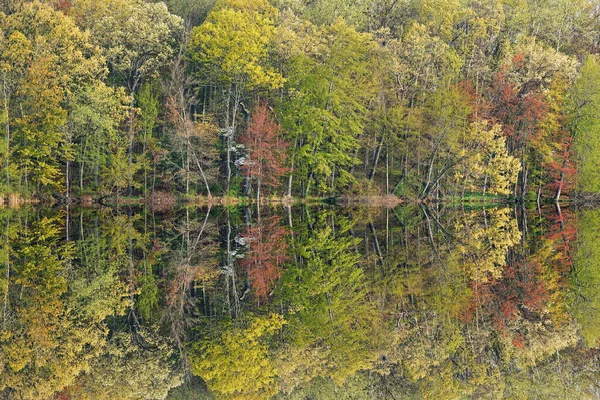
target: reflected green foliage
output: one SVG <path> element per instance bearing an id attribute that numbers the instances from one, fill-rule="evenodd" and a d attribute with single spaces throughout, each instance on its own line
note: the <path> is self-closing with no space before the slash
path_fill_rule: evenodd
<path id="1" fill-rule="evenodd" d="M 133 399 L 194 398 L 253 399 L 345 398 L 350 399 L 435 398 L 530 398 L 546 397 L 593 398 L 600 372 L 596 310 L 599 290 L 595 275 L 598 214 L 594 209 L 581 211 L 544 209 L 540 217 L 502 207 L 475 210 L 435 209 L 422 205 L 385 210 L 361 209 L 296 208 L 285 211 L 244 209 L 185 209 L 161 214 L 148 209 L 1 209 L 0 262 L 0 382 L 3 395 L 21 398 Z M 261 250 L 253 240 L 260 231 L 287 254 Z M 268 286 L 255 285 L 258 275 L 267 274 Z M 271 269 L 260 270 L 262 256 Z M 256 269 L 248 269 L 248 256 Z M 518 228 L 527 222 L 527 232 Z"/>
<path id="2" fill-rule="evenodd" d="M 578 237 L 579 245 L 574 258 L 574 267 L 570 277 L 572 285 L 571 302 L 573 316 L 581 324 L 581 331 L 587 346 L 595 349 L 600 338 L 600 315 L 598 311 L 600 306 L 600 266 L 598 262 L 600 255 L 598 228 L 600 221 L 600 213 L 596 210 L 583 211 L 578 220 Z"/>

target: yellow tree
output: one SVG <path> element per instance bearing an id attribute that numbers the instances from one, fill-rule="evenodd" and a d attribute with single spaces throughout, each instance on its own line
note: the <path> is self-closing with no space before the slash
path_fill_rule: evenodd
<path id="1" fill-rule="evenodd" d="M 505 145 L 506 140 L 502 133 L 502 127 L 497 124 L 490 127 L 487 121 L 472 122 L 460 139 L 459 147 L 456 151 L 462 158 L 454 176 L 456 184 L 462 184 L 464 189 L 474 190 L 481 189 L 483 194 L 489 193 L 506 195 L 511 193 L 512 186 L 517 182 L 519 172 L 521 168 L 519 161 L 514 157 L 509 155 Z"/>
<path id="2" fill-rule="evenodd" d="M 89 33 L 80 30 L 70 17 L 41 2 L 35 1 L 23 4 L 18 11 L 3 19 L 1 24 L 6 45 L 3 49 L 1 70 L 2 76 L 2 96 L 4 105 L 3 128 L 5 132 L 5 161 L 9 181 L 12 170 L 13 179 L 21 179 L 21 188 L 47 188 L 59 191 L 62 187 L 62 164 L 66 164 L 67 173 L 72 158 L 71 133 L 66 126 L 69 108 L 69 101 L 78 89 L 103 78 L 106 72 L 100 50 L 91 43 Z M 17 166 L 11 167 L 11 159 Z"/>
<path id="3" fill-rule="evenodd" d="M 268 347 L 264 340 L 279 331 L 285 322 L 281 315 L 273 314 L 267 317 L 253 317 L 246 328 L 239 328 L 229 329 L 224 332 L 215 340 L 197 343 L 195 347 L 195 351 L 190 357 L 192 373 L 203 378 L 211 390 L 226 398 L 237 399 L 267 399 L 278 393 L 275 366 L 270 357 Z"/>

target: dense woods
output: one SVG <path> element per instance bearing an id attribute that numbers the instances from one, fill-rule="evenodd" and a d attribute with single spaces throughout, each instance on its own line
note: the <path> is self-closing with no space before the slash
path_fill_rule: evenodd
<path id="1" fill-rule="evenodd" d="M 598 109 L 600 105 L 598 3 L 592 0 L 509 1 L 505 0 L 372 0 L 356 2 L 337 0 L 300 1 L 286 0 L 203 0 L 155 2 L 136 0 L 8 0 L 2 4 L 1 33 L 2 116 L 0 193 L 77 198 L 84 196 L 147 196 L 157 192 L 220 196 L 313 196 L 391 194 L 413 199 L 491 195 L 531 200 L 598 192 L 600 180 L 597 158 Z"/>
<path id="2" fill-rule="evenodd" d="M 600 188 L 600 1 L 590 0 L 0 0 L 0 398 L 10 400 L 155 400 L 234 399 L 327 400 L 600 398 L 600 212 L 575 199 L 599 199 Z M 43 205 L 19 204 L 19 198 L 42 199 Z"/>

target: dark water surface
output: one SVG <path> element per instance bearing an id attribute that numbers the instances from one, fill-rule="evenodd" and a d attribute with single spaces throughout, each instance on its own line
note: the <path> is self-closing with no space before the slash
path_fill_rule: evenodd
<path id="1" fill-rule="evenodd" d="M 53 208 L 0 209 L 0 396 L 7 399 L 319 399 L 594 398 L 600 397 L 600 209 L 453 208 L 408 206 L 382 210 L 323 206 L 287 209 L 227 208 L 162 210 L 143 209 Z"/>

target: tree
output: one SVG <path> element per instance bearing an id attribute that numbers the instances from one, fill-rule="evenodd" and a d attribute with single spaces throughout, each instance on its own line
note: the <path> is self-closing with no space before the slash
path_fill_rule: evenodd
<path id="1" fill-rule="evenodd" d="M 66 127 L 70 102 L 76 92 L 104 77 L 105 67 L 98 48 L 92 44 L 89 33 L 80 30 L 69 17 L 38 1 L 24 3 L 20 10 L 2 20 L 3 33 L 8 46 L 3 49 L 3 77 L 4 125 L 6 142 L 5 163 L 8 175 L 7 180 L 22 188 L 61 191 L 63 187 L 64 177 L 69 175 L 69 162 L 73 159 L 72 134 Z M 62 170 L 62 163 L 66 164 L 65 175 Z M 15 165 L 11 166 L 11 158 Z"/>
<path id="2" fill-rule="evenodd" d="M 188 54 L 199 70 L 199 75 L 207 74 L 209 78 L 207 83 L 221 87 L 225 93 L 223 114 L 226 140 L 226 157 L 227 187 L 229 191 L 232 174 L 232 152 L 235 139 L 238 115 L 241 101 L 247 90 L 257 88 L 275 89 L 281 87 L 284 81 L 281 75 L 266 63 L 270 41 L 276 36 L 275 20 L 278 12 L 265 0 L 240 1 L 236 0 L 219 0 L 202 25 L 193 29 L 188 50 Z"/>
<path id="3" fill-rule="evenodd" d="M 569 291 L 570 309 L 573 316 L 579 323 L 586 346 L 590 348 L 597 346 L 600 339 L 598 312 L 600 305 L 600 275 L 598 266 L 600 261 L 600 251 L 596 226 L 600 219 L 598 210 L 583 211 L 580 216 L 578 224 L 577 247 L 574 253 L 574 265 L 568 277 L 572 287 Z"/>
<path id="4" fill-rule="evenodd" d="M 174 150 L 182 153 L 184 157 L 182 163 L 181 169 L 185 176 L 185 194 L 190 192 L 191 173 L 193 168 L 197 168 L 206 189 L 208 195 L 211 196 L 211 192 L 208 177 L 208 172 L 213 166 L 218 157 L 216 147 L 218 131 L 218 127 L 208 120 L 203 121 L 199 120 L 194 121 L 193 117 L 188 114 L 185 104 L 181 104 L 181 97 L 170 97 L 167 104 L 168 117 L 174 128 L 172 145 Z"/>
<path id="5" fill-rule="evenodd" d="M 281 377 L 288 391 L 296 384 L 309 381 L 318 376 L 328 376 L 340 385 L 359 370 L 368 369 L 372 362 L 377 359 L 378 349 L 385 342 L 380 335 L 382 326 L 375 303 L 370 299 L 364 271 L 358 263 L 360 256 L 354 249 L 361 241 L 350 234 L 353 224 L 348 218 L 323 211 L 298 223 L 295 228 L 293 245 L 294 259 L 287 264 L 279 286 L 275 292 L 274 304 L 281 302 L 287 311 L 286 318 L 288 325 L 285 332 L 286 342 L 295 348 L 288 353 L 288 347 L 282 347 L 278 355 L 280 368 L 285 372 Z"/>
<path id="6" fill-rule="evenodd" d="M 568 95 L 566 108 L 570 116 L 570 127 L 574 141 L 573 145 L 576 151 L 578 188 L 582 191 L 596 193 L 600 192 L 600 166 L 597 161 L 600 148 L 598 138 L 600 134 L 600 121 L 598 117 L 600 110 L 600 65 L 596 59 L 590 55 L 581 69 L 580 75 Z"/>
<path id="7" fill-rule="evenodd" d="M 256 179 L 256 197 L 258 202 L 260 200 L 261 188 L 262 184 L 275 189 L 280 185 L 280 178 L 288 172 L 284 166 L 285 154 L 288 148 L 288 144 L 283 140 L 280 126 L 269 118 L 269 112 L 267 104 L 257 104 L 254 109 L 251 121 L 245 134 L 241 136 L 239 142 L 245 146 L 247 151 L 247 155 L 240 163 L 240 167 L 250 181 Z"/>
<path id="8" fill-rule="evenodd" d="M 248 274 L 248 280 L 258 301 L 266 300 L 271 295 L 276 280 L 281 277 L 283 264 L 288 261 L 289 257 L 288 253 L 288 245 L 285 239 L 289 233 L 287 229 L 281 226 L 281 222 L 280 218 L 274 217 L 261 220 L 257 226 L 248 226 L 242 234 L 241 237 L 248 246 L 248 250 L 243 259 L 240 260 L 240 264 Z"/>
<path id="9" fill-rule="evenodd" d="M 75 18 L 81 26 L 90 31 L 93 42 L 102 48 L 113 77 L 116 81 L 125 84 L 130 96 L 130 107 L 128 165 L 130 172 L 127 186 L 132 187 L 134 168 L 133 164 L 134 154 L 135 116 L 134 112 L 135 96 L 143 80 L 158 78 L 160 71 L 174 55 L 183 27 L 181 18 L 171 14 L 164 3 L 153 3 L 140 0 L 109 0 L 103 1 L 84 0 L 76 2 L 72 12 Z"/>
<path id="10" fill-rule="evenodd" d="M 463 189 L 478 190 L 484 195 L 488 193 L 509 195 L 512 191 L 512 187 L 516 184 L 520 167 L 518 160 L 508 154 L 505 144 L 506 140 L 502 134 L 502 128 L 499 124 L 489 127 L 488 121 L 480 121 L 472 123 L 461 139 L 460 148 L 455 151 L 462 159 L 455 169 L 456 172 L 454 176 L 457 185 L 462 185 Z"/>
<path id="11" fill-rule="evenodd" d="M 121 129 L 121 125 L 127 118 L 129 99 L 123 88 L 114 89 L 100 82 L 96 84 L 86 87 L 75 93 L 70 105 L 71 110 L 68 123 L 76 149 L 75 161 L 79 169 L 79 186 L 80 192 L 91 191 L 102 194 L 111 193 L 116 181 L 120 180 L 120 176 L 128 172 L 128 168 L 113 170 L 112 165 L 114 161 L 119 159 L 119 154 L 125 154 L 128 144 L 128 139 Z"/>
<path id="12" fill-rule="evenodd" d="M 465 95 L 457 86 L 447 86 L 439 89 L 431 95 L 424 107 L 423 114 L 423 133 L 418 139 L 419 151 L 424 153 L 423 162 L 418 158 L 417 162 L 425 164 L 418 169 L 422 169 L 424 176 L 419 178 L 421 186 L 419 197 L 426 198 L 440 188 L 440 181 L 456 167 L 462 160 L 463 153 L 455 150 L 461 141 L 465 132 L 468 132 L 468 117 L 471 111 Z"/>
<path id="13" fill-rule="evenodd" d="M 284 318 L 280 315 L 272 314 L 264 317 L 258 316 L 251 318 L 246 328 L 235 328 L 227 330 L 218 335 L 214 340 L 199 342 L 194 345 L 194 353 L 191 357 L 191 372 L 203 378 L 211 390 L 226 398 L 239 399 L 267 399 L 277 393 L 276 372 L 270 357 L 266 339 L 280 331 L 285 323 Z"/>
<path id="14" fill-rule="evenodd" d="M 340 19 L 331 25 L 318 28 L 313 28 L 290 17 L 288 31 L 290 44 L 281 43 L 281 55 L 285 57 L 286 87 L 289 99 L 281 104 L 279 108 L 283 127 L 292 149 L 291 169 L 300 182 L 304 196 L 309 196 L 312 184 L 321 193 L 329 192 L 346 187 L 354 181 L 349 169 L 359 162 L 355 155 L 359 146 L 358 138 L 365 126 L 368 102 L 374 90 L 371 80 L 372 72 L 369 68 L 370 55 L 376 46 L 371 35 L 358 32 Z M 300 51 L 293 46 L 305 44 L 312 45 L 323 37 L 324 45 L 311 46 L 309 54 Z M 292 177 L 288 183 L 288 195 L 292 189 Z"/>
<path id="15" fill-rule="evenodd" d="M 105 351 L 91 362 L 89 370 L 79 376 L 76 383 L 65 391 L 70 397 L 85 400 L 99 399 L 106 400 L 117 398 L 125 400 L 139 400 L 143 399 L 154 400 L 165 399 L 170 390 L 181 384 L 182 380 L 181 373 L 176 368 L 173 357 L 173 349 L 167 338 L 160 334 L 153 325 L 142 329 L 140 333 L 144 339 L 143 345 L 132 342 L 129 332 L 112 332 L 111 338 L 107 342 Z"/>

